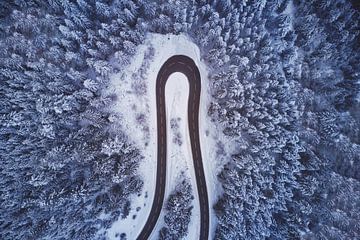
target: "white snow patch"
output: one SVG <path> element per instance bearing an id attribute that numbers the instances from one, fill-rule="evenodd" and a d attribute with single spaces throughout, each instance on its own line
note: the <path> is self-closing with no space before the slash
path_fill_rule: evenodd
<path id="1" fill-rule="evenodd" d="M 117 239 L 117 234 L 125 233 L 128 239 L 135 239 L 141 230 L 145 223 L 150 211 L 154 195 L 157 158 L 157 136 L 155 86 L 157 74 L 164 62 L 173 55 L 186 55 L 194 60 L 200 71 L 202 87 L 199 116 L 200 136 L 204 167 L 210 206 L 210 239 L 212 239 L 216 224 L 216 218 L 212 208 L 221 192 L 220 185 L 216 182 L 220 164 L 216 159 L 215 147 L 217 132 L 207 115 L 210 98 L 206 65 L 201 61 L 199 48 L 185 35 L 171 35 L 149 34 L 144 44 L 138 47 L 136 55 L 129 66 L 123 71 L 111 77 L 112 85 L 108 92 L 117 94 L 118 100 L 114 110 L 123 116 L 120 121 L 123 129 L 141 151 L 145 158 L 141 163 L 139 171 L 144 180 L 144 187 L 141 195 L 132 197 L 130 215 L 125 219 L 118 219 L 107 232 L 107 239 Z M 179 110 L 181 106 L 188 106 L 183 97 L 188 95 L 188 90 L 183 89 L 187 81 L 171 81 L 167 83 L 184 84 L 177 91 L 170 93 L 173 84 L 166 85 L 170 92 L 165 94 L 174 100 L 167 105 L 167 121 L 169 126 L 169 113 L 181 115 L 182 132 L 185 141 L 181 150 L 184 158 L 183 163 L 173 163 L 173 159 L 179 159 L 168 155 L 168 173 L 165 200 L 173 186 L 174 180 L 178 174 L 176 168 L 181 169 L 186 166 L 190 176 L 195 198 L 193 213 L 193 217 L 189 226 L 189 234 L 186 239 L 195 239 L 199 228 L 199 209 L 198 194 L 196 188 L 195 174 L 193 169 L 190 149 L 187 128 L 187 120 L 184 116 L 188 111 Z M 133 80 L 132 74 L 138 72 L 144 60 L 144 55 L 150 46 L 156 50 L 146 77 L 147 90 L 146 94 L 140 96 L 135 94 L 131 87 Z M 137 122 L 137 118 L 141 112 L 146 115 L 146 124 L 149 128 L 147 133 Z M 181 78 L 181 74 L 173 74 L 170 78 Z M 158 222 L 157 228 L 162 224 L 163 212 Z M 168 148 L 172 148 L 171 138 L 168 137 Z M 133 215 L 137 216 L 134 220 Z"/>
<path id="2" fill-rule="evenodd" d="M 285 14 L 291 16 L 293 18 L 295 15 L 295 7 L 293 1 L 290 1 L 287 5 L 284 11 L 283 10 L 283 14 Z"/>

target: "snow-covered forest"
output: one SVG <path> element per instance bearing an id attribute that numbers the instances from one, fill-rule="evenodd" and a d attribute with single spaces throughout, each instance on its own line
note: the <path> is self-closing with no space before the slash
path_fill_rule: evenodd
<path id="1" fill-rule="evenodd" d="M 200 48 L 202 60 L 207 65 L 211 103 L 207 106 L 208 118 L 216 127 L 211 129 L 218 135 L 216 160 L 221 167 L 217 179 L 221 194 L 212 208 L 216 214 L 215 239 L 360 239 L 360 11 L 354 1 L 340 0 L 133 0 L 7 0 L 0 3 L 0 239 L 104 239 L 104 232 L 119 218 L 127 218 L 132 207 L 131 197 L 140 193 L 145 181 L 138 172 L 139 165 L 146 157 L 141 149 L 121 127 L 121 117 L 112 108 L 119 96 L 106 92 L 110 85 L 110 76 L 126 69 L 149 33 L 170 34 L 185 34 Z M 172 194 L 166 201 L 165 222 L 171 222 L 180 210 L 184 214 L 180 233 L 171 232 L 174 226 L 164 226 L 159 235 L 166 239 L 176 233 L 186 237 L 189 226 L 190 199 L 194 187 L 185 182 L 180 187 L 186 196 Z M 147 92 L 145 74 L 149 65 L 145 62 L 142 72 L 134 72 L 134 88 L 139 96 Z M 151 62 L 153 53 L 150 48 L 145 57 Z M 140 123 L 146 125 L 145 116 L 139 116 Z M 232 143 L 232 152 L 223 146 Z M 182 205 L 179 210 L 174 204 Z"/>

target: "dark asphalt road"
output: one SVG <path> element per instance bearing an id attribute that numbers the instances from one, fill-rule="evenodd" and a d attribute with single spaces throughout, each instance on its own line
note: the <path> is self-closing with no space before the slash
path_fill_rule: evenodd
<path id="1" fill-rule="evenodd" d="M 207 190 L 203 167 L 199 136 L 199 125 L 198 120 L 201 85 L 201 80 L 199 71 L 196 65 L 192 59 L 186 56 L 180 55 L 176 55 L 169 58 L 162 66 L 157 76 L 156 83 L 157 124 L 157 145 L 158 149 L 157 160 L 157 168 L 155 194 L 150 214 L 145 225 L 142 230 L 137 239 L 142 240 L 148 239 L 159 217 L 163 204 L 164 200 L 166 177 L 166 164 L 167 148 L 165 98 L 165 85 L 168 78 L 172 73 L 177 72 L 183 73 L 187 78 L 189 82 L 188 115 L 188 122 L 191 145 L 192 154 L 194 165 L 198 192 L 200 203 L 200 235 L 199 239 L 204 240 L 208 240 L 209 230 L 209 206 Z"/>

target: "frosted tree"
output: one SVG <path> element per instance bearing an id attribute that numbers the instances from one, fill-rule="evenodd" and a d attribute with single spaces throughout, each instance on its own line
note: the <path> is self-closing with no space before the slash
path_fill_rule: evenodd
<path id="1" fill-rule="evenodd" d="M 185 237 L 188 231 L 192 209 L 193 208 L 192 204 L 193 198 L 192 192 L 192 188 L 189 182 L 189 179 L 182 179 L 177 186 L 170 194 L 165 205 L 166 212 L 164 218 L 165 226 L 160 230 L 159 235 L 159 239 L 179 239 Z"/>

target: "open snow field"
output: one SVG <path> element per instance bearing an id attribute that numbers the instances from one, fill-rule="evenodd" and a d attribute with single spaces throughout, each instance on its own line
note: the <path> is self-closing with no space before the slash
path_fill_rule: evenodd
<path id="1" fill-rule="evenodd" d="M 187 55 L 195 61 L 200 71 L 202 83 L 199 123 L 200 129 L 200 138 L 208 191 L 210 207 L 210 239 L 212 237 L 216 220 L 212 208 L 220 191 L 216 183 L 217 167 L 215 156 L 215 141 L 216 131 L 206 116 L 209 101 L 207 71 L 206 66 L 201 62 L 199 48 L 185 35 L 167 35 L 149 34 L 145 43 L 138 48 L 137 52 L 130 65 L 123 71 L 111 77 L 113 83 L 108 93 L 115 93 L 119 99 L 115 109 L 122 116 L 121 123 L 125 132 L 130 136 L 132 141 L 139 147 L 145 157 L 140 166 L 139 170 L 144 180 L 144 185 L 142 194 L 138 196 L 133 196 L 131 203 L 131 211 L 127 218 L 116 221 L 108 231 L 107 235 L 109 239 L 114 239 L 124 232 L 129 239 L 135 239 L 145 223 L 151 208 L 155 187 L 157 157 L 157 137 L 156 114 L 155 83 L 158 71 L 164 62 L 173 55 Z M 193 169 L 187 122 L 187 107 L 188 85 L 186 77 L 179 73 L 171 75 L 166 86 L 166 98 L 168 145 L 168 158 L 165 202 L 182 171 L 190 178 L 193 189 L 194 198 L 194 206 L 187 239 L 195 239 L 198 233 L 199 211 L 199 202 L 196 187 L 195 173 Z M 132 86 L 134 79 L 133 73 L 139 72 L 146 61 L 150 61 L 143 81 L 146 85 L 146 93 L 140 96 L 134 90 Z M 184 142 L 181 146 L 177 146 L 172 143 L 172 131 L 170 127 L 170 118 L 180 118 L 179 125 L 180 134 Z M 162 212 L 152 238 L 156 238 L 158 231 L 162 226 L 163 216 Z M 153 60 L 143 59 L 150 47 L 154 49 Z M 143 116 L 140 125 L 138 116 Z"/>

